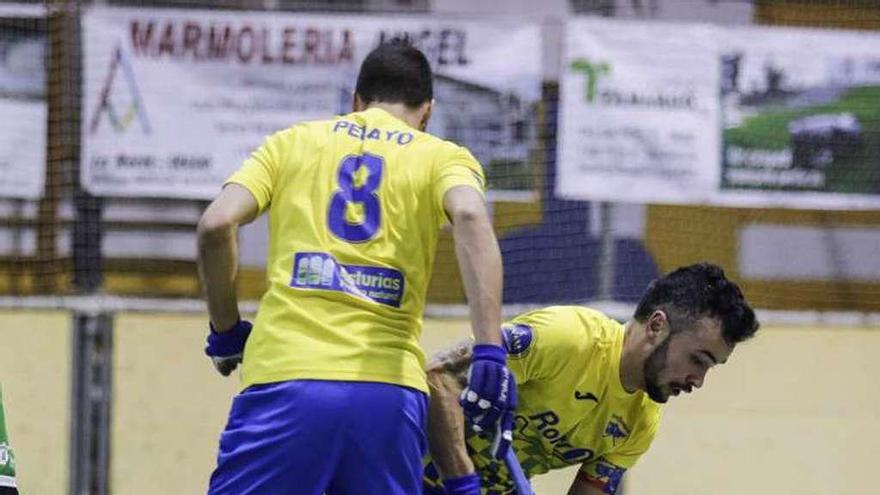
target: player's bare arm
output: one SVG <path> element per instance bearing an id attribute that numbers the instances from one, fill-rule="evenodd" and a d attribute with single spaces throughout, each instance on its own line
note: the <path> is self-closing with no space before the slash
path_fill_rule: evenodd
<path id="1" fill-rule="evenodd" d="M 458 394 L 466 386 L 468 369 L 472 361 L 473 341 L 470 339 L 466 339 L 449 348 L 434 355 L 429 362 L 427 366 L 427 373 L 430 375 L 447 377 L 456 383 L 458 388 Z"/>
<path id="2" fill-rule="evenodd" d="M 464 476 L 474 472 L 475 468 L 468 454 L 465 441 L 465 423 L 463 413 L 458 401 L 460 395 L 467 382 L 467 371 L 471 362 L 472 350 L 472 341 L 466 340 L 434 356 L 427 367 L 427 379 L 431 394 L 428 423 L 429 451 L 442 478 L 449 479 Z"/>
<path id="3" fill-rule="evenodd" d="M 592 484 L 591 484 L 580 476 L 579 476 L 574 479 L 567 495 L 607 495 L 606 491 Z"/>
<path id="4" fill-rule="evenodd" d="M 593 461 L 588 465 L 584 465 L 577 473 L 568 492 L 568 495 L 613 495 L 617 494 L 624 474 L 627 470 L 612 463 L 603 456 Z"/>
<path id="5" fill-rule="evenodd" d="M 471 321 L 475 342 L 467 386 L 458 400 L 465 416 L 471 420 L 473 429 L 478 432 L 495 431 L 492 448 L 493 456 L 499 459 L 504 457 L 512 440 L 513 412 L 516 407 L 516 386 L 514 378 L 506 366 L 506 351 L 502 345 L 501 328 L 502 265 L 500 250 L 493 229 L 489 213 L 482 194 L 474 187 L 462 185 L 448 189 L 444 196 L 444 209 L 452 222 L 456 254 L 469 306 Z M 473 474 L 461 482 L 471 485 L 476 481 Z"/>
<path id="6" fill-rule="evenodd" d="M 205 291 L 210 318 L 216 331 L 221 332 L 231 328 L 238 322 L 240 318 L 235 290 L 235 280 L 238 268 L 238 253 L 237 232 L 240 225 L 248 223 L 255 218 L 259 210 L 257 201 L 247 189 L 237 184 L 228 184 L 206 210 L 202 216 L 197 227 L 198 249 L 198 266 L 200 278 Z"/>
<path id="7" fill-rule="evenodd" d="M 478 343 L 502 345 L 500 330 L 501 321 L 502 271 L 501 254 L 494 233 L 486 204 L 481 193 L 469 186 L 457 186 L 449 190 L 444 197 L 444 208 L 452 223 L 456 254 L 470 310 L 471 323 L 475 338 Z"/>

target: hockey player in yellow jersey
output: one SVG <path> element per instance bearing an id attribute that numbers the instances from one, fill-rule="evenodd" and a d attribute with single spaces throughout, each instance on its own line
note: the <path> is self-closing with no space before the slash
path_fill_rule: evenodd
<path id="1" fill-rule="evenodd" d="M 581 466 L 567 494 L 572 495 L 616 494 L 622 476 L 650 446 L 660 423 L 660 405 L 672 397 L 701 387 L 708 369 L 727 361 L 736 344 L 753 336 L 759 324 L 737 285 L 727 279 L 720 268 L 709 263 L 686 266 L 652 282 L 638 304 L 632 319 L 623 325 L 597 311 L 578 306 L 554 306 L 526 313 L 505 324 L 503 331 L 511 369 L 518 383 L 519 405 L 516 413 L 514 448 L 527 477 L 574 465 Z M 425 469 L 425 494 L 437 495 L 515 495 L 506 466 L 488 455 L 488 441 L 473 433 L 455 406 L 470 356 L 470 342 L 465 342 L 436 356 L 428 366 L 432 400 L 429 421 L 430 456 Z M 473 482 L 469 486 L 445 480 L 461 480 L 470 475 Z"/>
<path id="2" fill-rule="evenodd" d="M 270 136 L 230 179 L 199 222 L 199 269 L 206 292 L 211 322 L 206 351 L 221 374 L 227 375 L 241 362 L 244 390 L 235 398 L 220 443 L 217 467 L 210 478 L 210 494 L 283 493 L 302 495 L 410 495 L 422 493 L 422 459 L 426 452 L 427 388 L 424 356 L 418 342 L 440 226 L 450 221 L 476 342 L 467 393 L 459 408 L 496 439 L 495 450 L 500 454 L 510 442 L 516 394 L 501 338 L 501 258 L 483 196 L 483 169 L 466 149 L 423 132 L 433 108 L 431 70 L 425 55 L 402 39 L 378 46 L 365 58 L 358 77 L 353 113 L 324 121 L 300 123 Z M 253 326 L 240 318 L 234 287 L 237 264 L 236 228 L 268 212 L 270 231 L 267 265 L 268 291 L 264 294 Z"/>

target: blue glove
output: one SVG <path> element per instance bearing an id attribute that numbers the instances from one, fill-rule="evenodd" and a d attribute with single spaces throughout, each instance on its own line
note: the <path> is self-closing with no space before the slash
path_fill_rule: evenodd
<path id="1" fill-rule="evenodd" d="M 512 440 L 512 430 L 517 399 L 515 378 L 506 366 L 506 350 L 500 346 L 489 344 L 477 344 L 473 350 L 473 358 L 468 377 L 468 386 L 463 390 L 459 401 L 463 409 L 464 415 L 471 421 L 473 429 L 478 432 L 494 433 L 492 455 L 499 460 L 503 458 Z"/>
<path id="2" fill-rule="evenodd" d="M 228 376 L 237 366 L 242 360 L 242 356 L 246 342 L 252 328 L 252 324 L 245 320 L 239 320 L 236 325 L 224 332 L 216 332 L 211 324 L 210 333 L 207 338 L 207 344 L 205 350 L 205 354 L 211 358 L 215 367 L 221 375 Z"/>
<path id="3" fill-rule="evenodd" d="M 467 475 L 442 481 L 446 495 L 480 495 L 480 478 L 475 472 Z"/>

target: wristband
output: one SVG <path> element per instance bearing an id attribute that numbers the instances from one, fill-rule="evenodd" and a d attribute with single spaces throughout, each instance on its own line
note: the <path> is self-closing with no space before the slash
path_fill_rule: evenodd
<path id="1" fill-rule="evenodd" d="M 248 321 L 240 319 L 235 325 L 225 332 L 218 332 L 214 329 L 213 324 L 210 324 L 210 333 L 208 337 L 208 345 L 210 352 L 206 348 L 206 353 L 213 356 L 225 356 L 237 354 L 241 352 L 249 335 L 253 325 Z"/>
<path id="2" fill-rule="evenodd" d="M 446 494 L 447 495 L 480 495 L 480 478 L 475 472 L 467 475 L 442 481 Z"/>
<path id="3" fill-rule="evenodd" d="M 493 344 L 478 344 L 473 346 L 473 360 L 486 360 L 498 363 L 505 366 L 506 362 L 507 352 L 503 347 Z"/>

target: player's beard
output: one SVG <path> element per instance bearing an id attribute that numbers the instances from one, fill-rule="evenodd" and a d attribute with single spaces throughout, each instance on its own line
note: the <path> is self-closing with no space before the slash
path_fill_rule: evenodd
<path id="1" fill-rule="evenodd" d="M 666 368 L 668 349 L 671 338 L 671 334 L 657 347 L 651 353 L 646 360 L 643 367 L 643 373 L 645 381 L 645 391 L 652 400 L 659 403 L 664 403 L 668 401 L 669 394 L 664 391 L 660 381 L 660 373 Z"/>

